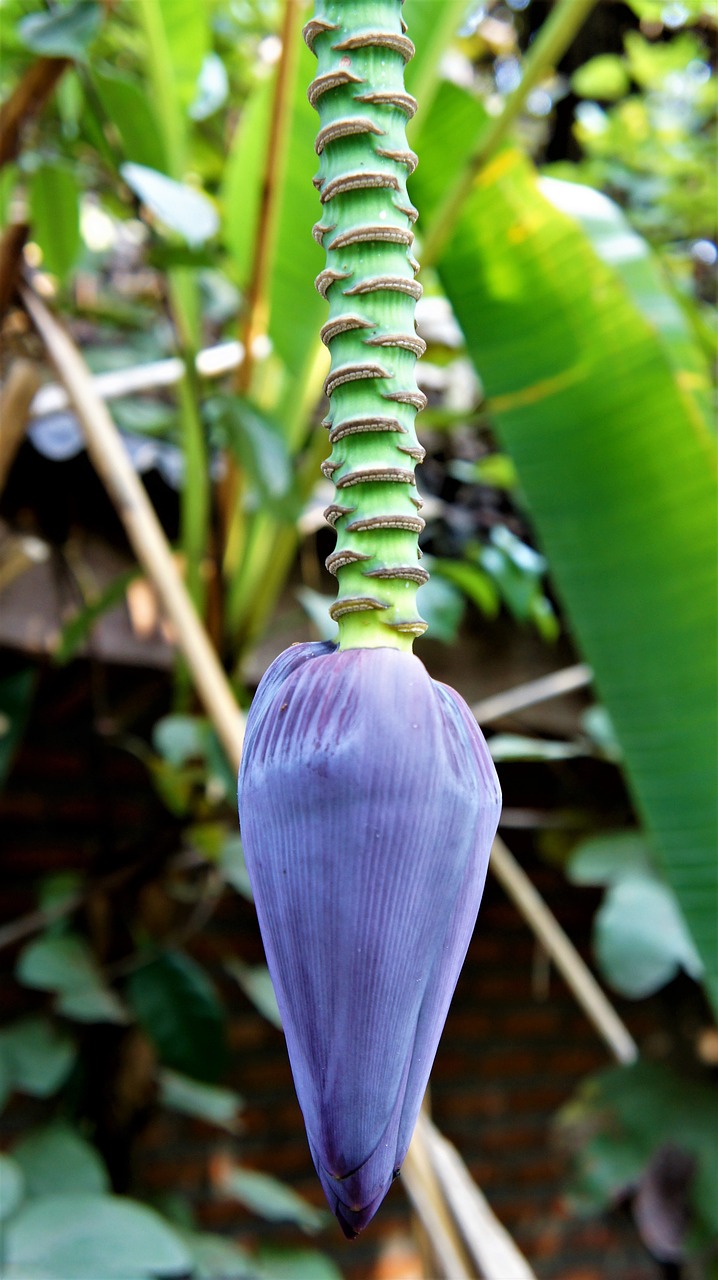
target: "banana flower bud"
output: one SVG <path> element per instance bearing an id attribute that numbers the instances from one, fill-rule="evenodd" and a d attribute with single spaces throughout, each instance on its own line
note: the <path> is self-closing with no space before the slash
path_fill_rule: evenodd
<path id="1" fill-rule="evenodd" d="M 246 857 L 269 967 L 281 1012 L 294 1079 L 315 1166 L 330 1205 L 347 1237 L 356 1236 L 374 1216 L 406 1154 L 449 1006 L 475 923 L 500 810 L 500 787 L 486 744 L 466 704 L 454 690 L 431 679 L 418 657 L 395 648 L 336 649 L 327 643 L 306 643 L 287 650 L 268 668 L 250 710 L 239 787 L 239 808 Z"/>

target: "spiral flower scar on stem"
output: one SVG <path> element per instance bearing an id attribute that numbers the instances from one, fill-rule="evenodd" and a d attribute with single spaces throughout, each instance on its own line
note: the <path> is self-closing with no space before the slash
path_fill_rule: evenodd
<path id="1" fill-rule="evenodd" d="M 404 90 L 404 67 L 415 51 L 401 16 L 401 0 L 320 0 L 303 34 L 318 60 L 318 71 L 307 93 L 321 120 L 315 144 L 320 166 L 315 181 L 323 211 L 312 233 L 327 252 L 326 266 L 316 279 L 316 288 L 329 301 L 329 317 L 320 334 L 332 357 L 325 387 L 331 406 L 325 421 L 332 451 L 322 470 L 336 484 L 336 498 L 324 514 L 337 533 L 336 547 L 325 563 L 338 580 L 337 599 L 329 611 L 339 626 L 339 648 L 390 647 L 407 650 L 427 626 L 417 612 L 416 591 L 429 577 L 420 564 L 418 537 L 424 525 L 414 471 L 424 454 L 415 433 L 415 417 L 427 401 L 414 380 L 416 360 L 426 348 L 415 327 L 415 305 L 423 290 L 415 279 L 419 266 L 412 253 L 416 216 L 405 186 L 418 160 L 406 143 L 406 124 L 416 109 L 415 99 Z"/>

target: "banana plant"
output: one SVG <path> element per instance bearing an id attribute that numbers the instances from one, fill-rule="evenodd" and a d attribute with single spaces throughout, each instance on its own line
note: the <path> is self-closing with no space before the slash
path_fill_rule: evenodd
<path id="1" fill-rule="evenodd" d="M 324 513 L 338 535 L 326 566 L 338 579 L 337 599 L 329 611 L 340 627 L 338 644 L 296 644 L 273 663 L 260 684 L 249 715 L 239 783 L 239 808 L 246 860 L 312 1156 L 329 1203 L 347 1237 L 355 1237 L 373 1217 L 402 1165 L 411 1138 L 451 998 L 476 921 L 500 807 L 500 789 L 490 754 L 469 709 L 456 692 L 432 680 L 410 646 L 426 629 L 416 607 L 416 590 L 429 577 L 420 564 L 418 536 L 423 527 L 414 469 L 423 455 L 413 421 L 426 400 L 415 381 L 415 363 L 425 346 L 414 329 L 418 263 L 413 256 L 415 211 L 405 184 L 417 161 L 406 140 L 406 123 L 417 107 L 404 85 L 404 66 L 414 52 L 397 0 L 322 0 L 303 32 L 319 63 L 308 94 L 319 113 L 317 188 L 322 209 L 313 234 L 326 251 L 326 264 L 314 282 L 330 311 L 320 333 L 332 356 L 324 387 L 331 406 L 325 422 L 333 452 L 322 468 L 335 485 L 335 499 Z"/>
<path id="2" fill-rule="evenodd" d="M 510 143 L 505 119 L 490 119 L 475 95 L 437 76 L 437 13 L 446 37 L 462 18 L 462 5 L 440 6 L 407 0 L 403 11 L 417 44 L 417 56 L 405 69 L 408 89 L 421 87 L 422 107 L 407 129 L 421 163 L 408 188 L 422 216 L 418 226 L 487 392 L 490 415 L 517 468 L 521 492 L 548 558 L 569 627 L 594 670 L 597 686 L 621 740 L 627 778 L 704 964 L 707 988 L 718 1001 L 718 965 L 713 914 L 718 874 L 711 774 L 715 736 L 715 442 L 705 408 L 711 386 L 707 362 L 676 298 L 647 246 L 609 201 L 572 183 L 540 184 L 534 165 Z M 528 55 L 522 84 L 506 105 L 512 119 L 530 86 L 554 66 L 591 6 L 580 0 L 562 0 Z M 315 246 L 303 247 L 296 227 L 287 282 L 287 307 L 281 307 L 279 283 L 268 326 L 279 349 L 290 355 L 282 329 L 292 308 L 315 320 L 317 303 L 297 291 L 300 272 L 316 274 L 322 266 Z M 325 368 L 303 325 L 297 329 L 316 388 Z M 357 328 L 336 336 L 334 344 L 358 362 L 363 331 Z M 291 128 L 301 119 L 305 138 L 289 154 L 308 164 L 306 102 L 296 107 Z M 264 590 L 255 619 L 265 616 L 275 584 L 256 571 Z M 309 221 L 309 212 L 292 187 L 291 219 Z M 286 529 L 279 534 L 285 565 L 292 553 L 294 533 Z M 337 519 L 341 547 L 362 552 L 342 523 Z M 341 582 L 363 580 L 360 561 L 341 572 Z M 304 376 L 294 402 L 312 403 Z M 336 505 L 349 505 L 357 489 L 344 490 Z M 356 395 L 356 382 L 337 389 L 340 396 Z M 327 284 L 332 316 L 337 289 Z M 341 269 L 340 255 L 330 252 L 335 271 Z M 306 426 L 294 438 L 308 439 Z"/>

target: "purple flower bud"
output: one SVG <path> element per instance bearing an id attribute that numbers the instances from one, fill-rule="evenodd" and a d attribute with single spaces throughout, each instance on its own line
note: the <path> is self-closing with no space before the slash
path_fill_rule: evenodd
<path id="1" fill-rule="evenodd" d="M 406 1155 L 449 1005 L 476 920 L 500 809 L 500 787 L 486 744 L 466 704 L 452 689 L 431 679 L 418 657 L 392 648 L 336 650 L 329 644 L 301 644 L 281 654 L 264 676 L 250 711 L 239 788 L 239 805 L 246 858 L 268 961 L 282 1017 L 297 1092 L 316 1169 L 329 1202 L 347 1236 L 356 1236 L 373 1217 Z"/>

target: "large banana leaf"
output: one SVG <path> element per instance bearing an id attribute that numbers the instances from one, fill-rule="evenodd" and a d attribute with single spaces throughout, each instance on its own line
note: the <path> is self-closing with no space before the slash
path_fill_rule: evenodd
<path id="1" fill-rule="evenodd" d="M 627 776 L 704 963 L 708 988 L 718 1006 L 718 839 L 715 798 L 716 732 L 716 463 L 713 437 L 693 395 L 695 366 L 683 377 L 668 352 L 666 333 L 639 308 L 634 291 L 594 249 L 578 223 L 548 201 L 529 162 L 514 149 L 503 150 L 478 177 L 438 268 L 489 398 L 498 432 L 515 460 L 521 484 L 578 645 L 594 669 L 598 691 L 612 717 L 624 751 Z M 450 121 L 444 116 L 442 131 L 433 126 L 415 143 L 423 158 L 411 194 L 425 216 L 433 202 L 431 175 L 462 162 L 452 151 Z M 421 171 L 430 175 L 423 200 Z"/>

